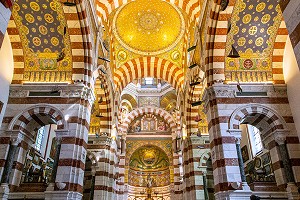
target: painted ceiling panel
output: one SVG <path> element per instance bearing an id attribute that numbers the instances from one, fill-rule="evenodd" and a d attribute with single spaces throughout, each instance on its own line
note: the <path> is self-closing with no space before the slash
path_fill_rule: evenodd
<path id="1" fill-rule="evenodd" d="M 14 4 L 12 14 L 19 32 L 24 52 L 25 63 L 24 64 L 25 69 L 23 81 L 30 82 L 63 82 L 71 80 L 72 72 L 71 74 L 72 66 L 70 44 L 70 39 L 67 31 L 66 22 L 63 11 L 63 5 L 57 0 L 16 0 Z"/>
<path id="2" fill-rule="evenodd" d="M 282 14 L 279 5 L 279 0 L 237 0 L 231 19 L 231 29 L 227 37 L 226 50 L 225 55 L 228 55 L 232 48 L 232 45 L 238 52 L 241 58 L 230 58 L 226 57 L 226 68 L 225 73 L 226 81 L 249 82 L 269 82 L 273 80 L 272 69 L 272 58 L 274 43 L 277 35 L 277 31 L 282 20 Z"/>

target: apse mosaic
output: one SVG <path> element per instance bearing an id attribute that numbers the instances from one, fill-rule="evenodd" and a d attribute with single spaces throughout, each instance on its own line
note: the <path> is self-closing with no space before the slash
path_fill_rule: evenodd
<path id="1" fill-rule="evenodd" d="M 184 35 L 187 34 L 186 25 L 186 17 L 180 9 L 167 2 L 159 0 L 137 0 L 124 5 L 111 14 L 110 21 L 112 25 L 111 30 L 114 36 L 112 40 L 114 49 L 116 53 L 114 56 L 116 61 L 115 63 L 117 68 L 128 61 L 141 56 L 159 56 L 159 57 L 170 61 L 179 66 L 182 66 L 182 61 L 184 46 Z"/>
<path id="2" fill-rule="evenodd" d="M 16 0 L 13 6 L 13 10 L 12 14 L 19 32 L 24 52 L 24 62 L 25 66 L 24 81 L 35 82 L 53 82 L 70 81 L 72 74 L 71 75 L 72 66 L 70 46 L 70 41 L 66 26 L 66 21 L 64 17 L 63 8 L 62 4 L 57 0 Z"/>
<path id="3" fill-rule="evenodd" d="M 170 167 L 169 159 L 166 153 L 157 146 L 150 145 L 146 145 L 139 148 L 132 154 L 130 159 L 129 166 L 130 170 L 129 171 L 129 179 L 128 183 L 131 185 L 140 186 L 146 186 L 150 184 L 153 186 L 164 186 L 170 184 L 170 174 L 169 165 Z"/>
<path id="4" fill-rule="evenodd" d="M 274 41 L 275 41 L 278 29 L 282 19 L 282 15 L 279 4 L 279 0 L 238 0 L 233 12 L 231 20 L 231 30 L 228 36 L 226 47 L 226 55 L 228 55 L 231 49 L 232 44 L 241 57 L 239 59 L 226 57 L 226 69 L 225 76 L 227 81 L 256 82 L 261 82 L 272 81 L 272 57 Z"/>
<path id="5" fill-rule="evenodd" d="M 149 132 L 164 131 L 171 131 L 169 124 L 162 118 L 156 115 L 150 114 L 145 114 L 145 115 L 138 117 L 130 124 L 128 129 L 128 133 Z"/>
<path id="6" fill-rule="evenodd" d="M 152 170 L 150 173 L 165 171 L 169 170 L 170 178 L 169 180 L 172 182 L 174 181 L 174 169 L 172 161 L 173 159 L 172 140 L 170 139 L 163 140 L 165 139 L 155 140 L 150 139 L 148 140 L 133 140 L 127 139 L 126 142 L 126 147 L 125 168 L 125 182 L 128 183 L 130 177 L 129 173 L 129 167 L 127 166 L 130 166 L 131 158 L 133 158 L 136 156 L 131 156 L 136 152 L 138 152 L 138 149 L 148 149 L 149 146 L 150 147 L 154 147 L 159 150 L 163 152 L 165 154 L 160 154 L 162 155 L 166 154 L 168 158 L 169 167 L 164 169 L 165 170 Z M 149 169 L 145 171 L 143 170 L 132 170 L 135 171 L 140 171 L 140 173 L 144 172 L 143 176 L 145 176 L 149 173 Z M 159 160 L 163 161 L 160 159 L 156 159 L 158 161 L 154 163 L 161 163 L 158 160 Z M 149 163 L 153 161 L 150 159 Z M 166 164 L 168 162 L 162 161 Z M 142 163 L 142 160 L 138 162 Z M 151 158 L 150 154 L 149 158 Z M 146 160 L 148 160 L 147 158 L 146 156 Z M 152 165 L 155 166 L 155 164 Z M 131 163 L 134 164 L 136 163 Z"/>

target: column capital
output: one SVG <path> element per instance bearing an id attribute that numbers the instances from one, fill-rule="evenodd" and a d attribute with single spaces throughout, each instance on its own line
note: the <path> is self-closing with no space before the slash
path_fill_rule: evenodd
<path id="1" fill-rule="evenodd" d="M 228 129 L 227 132 L 229 132 L 230 135 L 236 138 L 235 139 L 236 144 L 240 144 L 242 131 L 241 129 Z"/>
<path id="2" fill-rule="evenodd" d="M 287 136 L 289 131 L 287 130 L 275 130 L 274 133 L 274 138 L 276 142 L 280 145 L 285 144 L 286 139 L 286 135 Z"/>
<path id="3" fill-rule="evenodd" d="M 10 135 L 10 140 L 12 145 L 16 146 L 22 141 L 24 141 L 31 145 L 33 142 L 34 144 L 34 140 L 26 135 L 22 130 L 11 130 L 6 132 L 8 133 L 6 134 Z"/>

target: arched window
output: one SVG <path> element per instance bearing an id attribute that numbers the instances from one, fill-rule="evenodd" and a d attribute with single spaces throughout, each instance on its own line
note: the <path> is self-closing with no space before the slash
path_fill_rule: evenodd
<path id="1" fill-rule="evenodd" d="M 253 155 L 254 156 L 255 156 L 261 152 L 262 152 L 263 148 L 263 145 L 260 134 L 261 134 L 260 130 L 254 126 L 250 125 L 247 125 L 247 128 L 249 136 L 251 147 Z"/>
<path id="2" fill-rule="evenodd" d="M 41 151 L 43 141 L 45 133 L 45 126 L 44 126 L 40 128 L 37 133 L 36 141 L 35 145 L 35 149 L 39 152 Z"/>

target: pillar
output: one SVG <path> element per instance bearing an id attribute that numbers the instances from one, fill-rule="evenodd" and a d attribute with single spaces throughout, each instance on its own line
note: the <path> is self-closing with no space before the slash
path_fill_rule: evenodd
<path id="1" fill-rule="evenodd" d="M 275 140 L 276 142 L 279 146 L 280 156 L 283 164 L 286 180 L 287 184 L 287 188 L 286 188 L 288 196 L 288 199 L 293 200 L 297 199 L 298 200 L 300 199 L 300 196 L 298 192 L 298 187 L 296 186 L 293 172 L 288 153 L 287 148 L 285 141 L 286 141 L 286 136 L 287 132 L 285 130 L 281 131 L 279 131 L 277 130 L 274 134 Z"/>
<path id="2" fill-rule="evenodd" d="M 23 134 L 19 131 L 16 132 L 18 133 L 12 133 L 10 143 L 8 152 L 5 163 L 4 168 L 4 169 L 1 180 L 0 193 L 0 199 L 2 200 L 6 200 L 8 199 L 9 189 L 9 179 L 13 164 L 15 155 L 18 147 L 18 145 L 21 141 L 23 137 Z"/>
<path id="3" fill-rule="evenodd" d="M 95 179 L 96 171 L 95 167 L 92 167 L 92 172 L 91 170 L 92 176 L 91 184 L 90 195 L 90 200 L 93 200 L 94 199 L 94 195 L 95 183 Z"/>

